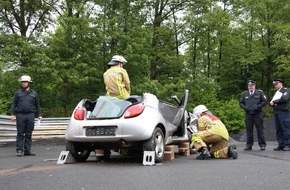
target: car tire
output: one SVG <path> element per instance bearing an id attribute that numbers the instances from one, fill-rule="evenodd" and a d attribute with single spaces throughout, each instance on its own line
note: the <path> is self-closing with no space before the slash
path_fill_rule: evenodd
<path id="1" fill-rule="evenodd" d="M 67 141 L 66 144 L 66 150 L 69 151 L 73 158 L 78 162 L 85 162 L 88 158 L 91 152 L 90 148 L 88 143 L 84 143 L 76 142 Z"/>
<path id="2" fill-rule="evenodd" d="M 151 138 L 143 143 L 143 151 L 154 151 L 155 153 L 155 162 L 157 163 L 162 162 L 164 154 L 165 147 L 164 140 L 164 135 L 161 129 L 156 127 Z"/>

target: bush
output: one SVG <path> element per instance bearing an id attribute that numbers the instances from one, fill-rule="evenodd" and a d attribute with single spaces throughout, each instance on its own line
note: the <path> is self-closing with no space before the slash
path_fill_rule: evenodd
<path id="1" fill-rule="evenodd" d="M 237 133 L 239 132 L 245 128 L 244 115 L 244 110 L 240 108 L 239 103 L 239 101 L 234 99 L 231 99 L 231 100 L 224 102 L 221 101 L 216 104 L 212 111 L 214 112 L 214 114 L 218 116 L 223 122 L 227 128 L 229 132 Z"/>

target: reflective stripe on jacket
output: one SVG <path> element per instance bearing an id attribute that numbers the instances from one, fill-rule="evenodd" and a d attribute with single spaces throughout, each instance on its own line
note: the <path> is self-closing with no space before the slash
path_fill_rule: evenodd
<path id="1" fill-rule="evenodd" d="M 116 97 L 122 99 L 124 99 L 130 96 L 130 82 L 129 77 L 126 70 L 118 66 L 113 66 L 107 70 L 103 75 L 107 93 L 106 95 L 109 96 Z"/>
<path id="2" fill-rule="evenodd" d="M 202 131 L 202 130 L 206 130 L 212 133 L 213 134 L 219 135 L 226 140 L 230 139 L 229 138 L 229 135 L 227 130 L 225 126 L 219 118 L 213 115 L 207 114 L 203 114 L 198 120 L 199 129 Z"/>

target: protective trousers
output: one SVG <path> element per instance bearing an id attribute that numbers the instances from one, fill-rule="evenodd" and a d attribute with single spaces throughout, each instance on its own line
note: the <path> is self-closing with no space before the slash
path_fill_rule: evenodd
<path id="1" fill-rule="evenodd" d="M 197 133 L 194 133 L 192 136 L 192 145 L 198 150 L 202 147 L 206 147 L 210 145 L 211 145 L 210 151 L 211 155 L 215 158 L 228 158 L 228 141 L 221 137 L 221 136 L 214 134 L 209 131 L 201 131 Z"/>
<path id="2" fill-rule="evenodd" d="M 34 129 L 34 113 L 18 113 L 16 117 L 17 132 L 16 147 L 16 151 L 30 151 L 31 149 L 32 137 L 32 133 Z"/>
<path id="3" fill-rule="evenodd" d="M 289 112 L 279 112 L 274 114 L 275 121 L 276 135 L 277 141 L 279 145 L 279 146 L 283 147 L 287 145 L 288 146 L 290 146 L 290 123 Z"/>
<path id="4" fill-rule="evenodd" d="M 266 144 L 264 136 L 263 122 L 262 113 L 258 113 L 256 114 L 246 114 L 245 120 L 246 126 L 247 140 L 247 144 L 246 142 L 247 147 L 252 147 L 254 143 L 253 131 L 254 125 L 255 123 L 256 131 L 257 131 L 258 143 L 260 147 L 265 147 L 266 145 Z"/>

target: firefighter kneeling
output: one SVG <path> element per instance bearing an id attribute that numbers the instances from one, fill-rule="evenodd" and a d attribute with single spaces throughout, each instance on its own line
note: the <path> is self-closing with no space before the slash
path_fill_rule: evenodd
<path id="1" fill-rule="evenodd" d="M 230 158 L 237 159 L 238 155 L 235 144 L 228 146 L 229 135 L 227 130 L 225 126 L 219 118 L 215 116 L 203 105 L 198 105 L 200 106 L 195 107 L 193 111 L 198 118 L 199 132 L 192 134 L 192 142 L 191 146 L 195 148 L 201 153 L 195 158 L 198 159 L 221 158 Z M 210 146 L 210 152 L 209 148 Z"/>

